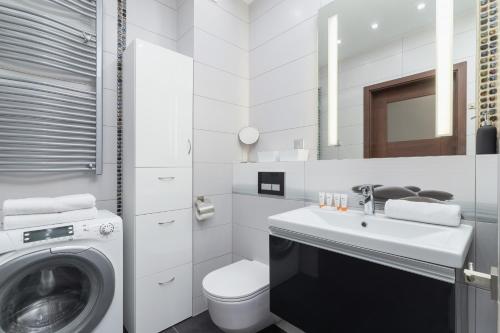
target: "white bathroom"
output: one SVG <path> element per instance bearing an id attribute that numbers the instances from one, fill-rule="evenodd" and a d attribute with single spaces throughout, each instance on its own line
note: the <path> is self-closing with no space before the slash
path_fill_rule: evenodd
<path id="1" fill-rule="evenodd" d="M 498 0 L 0 0 L 0 333 L 482 333 L 498 333 L 500 177 L 498 119 Z"/>

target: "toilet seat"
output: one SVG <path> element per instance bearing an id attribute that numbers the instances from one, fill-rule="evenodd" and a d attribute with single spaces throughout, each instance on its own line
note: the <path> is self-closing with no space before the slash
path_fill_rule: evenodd
<path id="1" fill-rule="evenodd" d="M 230 302 L 228 303 L 242 302 L 253 298 L 264 292 L 269 290 L 269 266 L 256 261 L 242 260 L 219 269 L 208 274 L 203 280 L 203 288 L 207 298 L 220 302 Z"/>

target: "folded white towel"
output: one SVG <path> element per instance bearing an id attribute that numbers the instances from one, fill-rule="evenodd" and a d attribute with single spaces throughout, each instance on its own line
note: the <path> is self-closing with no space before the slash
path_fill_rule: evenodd
<path id="1" fill-rule="evenodd" d="M 4 201 L 3 206 L 3 215 L 8 216 L 58 213 L 91 208 L 94 208 L 96 199 L 92 194 L 77 194 L 75 195 L 70 195 L 52 198 L 42 198 L 44 197 L 37 198 L 13 199 Z"/>
<path id="2" fill-rule="evenodd" d="M 4 216 L 3 221 L 3 229 L 8 230 L 41 226 L 63 223 L 67 223 L 93 219 L 97 218 L 97 209 L 94 207 L 86 209 L 76 210 L 58 213 L 24 215 L 8 216 Z"/>
<path id="3" fill-rule="evenodd" d="M 458 205 L 420 202 L 416 202 L 403 200 L 388 200 L 385 205 L 385 214 L 387 217 L 405 220 L 414 221 L 447 226 L 459 226 L 461 221 L 461 207 Z"/>

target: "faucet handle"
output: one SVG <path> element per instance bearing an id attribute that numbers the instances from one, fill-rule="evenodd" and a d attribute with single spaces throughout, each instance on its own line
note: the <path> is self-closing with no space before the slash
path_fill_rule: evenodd
<path id="1" fill-rule="evenodd" d="M 373 195 L 374 189 L 374 185 L 370 184 L 367 184 L 360 187 L 362 195 L 366 197 L 369 196 Z"/>

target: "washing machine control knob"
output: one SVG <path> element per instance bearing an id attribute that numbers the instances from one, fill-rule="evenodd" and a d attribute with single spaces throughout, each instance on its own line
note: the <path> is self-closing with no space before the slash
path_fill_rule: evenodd
<path id="1" fill-rule="evenodd" d="M 110 235 L 114 230 L 114 225 L 111 223 L 106 223 L 101 225 L 99 230 L 101 235 L 106 236 Z"/>

